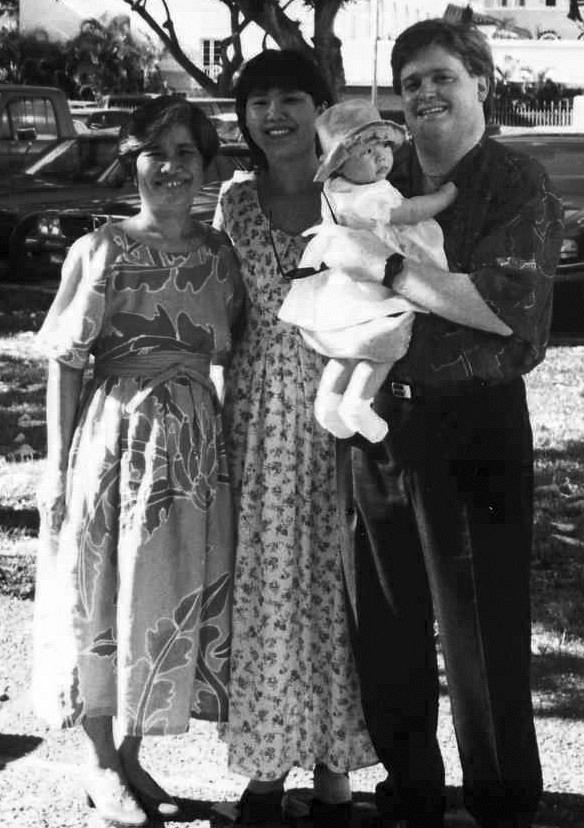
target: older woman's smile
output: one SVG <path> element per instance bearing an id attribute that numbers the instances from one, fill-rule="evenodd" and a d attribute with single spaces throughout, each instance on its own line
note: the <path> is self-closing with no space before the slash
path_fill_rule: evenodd
<path id="1" fill-rule="evenodd" d="M 156 182 L 156 186 L 162 187 L 168 189 L 176 189 L 181 187 L 188 186 L 192 183 L 192 179 L 179 179 L 163 180 Z"/>

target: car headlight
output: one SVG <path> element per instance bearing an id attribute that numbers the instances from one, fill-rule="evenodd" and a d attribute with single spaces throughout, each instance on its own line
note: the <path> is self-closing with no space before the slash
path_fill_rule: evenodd
<path id="1" fill-rule="evenodd" d="M 60 218 L 57 216 L 41 216 L 37 221 L 37 232 L 41 235 L 57 236 L 62 234 Z"/>
<path id="2" fill-rule="evenodd" d="M 578 245 L 575 239 L 565 238 L 562 244 L 560 254 L 560 262 L 575 261 L 578 259 Z"/>

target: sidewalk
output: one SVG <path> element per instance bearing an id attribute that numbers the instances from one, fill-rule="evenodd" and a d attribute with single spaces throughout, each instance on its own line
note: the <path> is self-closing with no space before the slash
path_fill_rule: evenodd
<path id="1" fill-rule="evenodd" d="M 82 783 L 82 742 L 80 730 L 50 731 L 31 713 L 26 694 L 30 660 L 30 627 L 32 603 L 0 595 L 0 828 L 107 828 L 85 805 Z M 214 828 L 230 824 L 213 818 L 211 809 L 215 802 L 236 803 L 247 780 L 227 771 L 226 751 L 212 724 L 193 721 L 190 733 L 181 736 L 145 739 L 143 760 L 156 779 L 178 798 L 183 810 L 182 820 L 164 823 L 169 828 L 193 827 Z M 546 794 L 535 828 L 582 828 L 584 824 L 584 724 L 581 720 L 563 719 L 548 708 L 537 720 L 544 770 Z M 474 828 L 474 823 L 461 807 L 460 773 L 447 696 L 442 696 L 440 738 L 446 762 L 449 806 L 447 828 Z M 380 765 L 350 774 L 356 803 L 354 828 L 366 828 L 371 818 L 374 787 L 385 775 Z M 286 787 L 309 797 L 311 785 L 311 775 L 295 769 L 290 776 Z M 300 818 L 294 828 L 310 828 L 310 821 Z"/>

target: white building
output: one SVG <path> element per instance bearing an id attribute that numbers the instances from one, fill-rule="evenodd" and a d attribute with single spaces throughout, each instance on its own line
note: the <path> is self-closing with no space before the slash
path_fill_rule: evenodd
<path id="1" fill-rule="evenodd" d="M 472 2 L 468 3 L 473 9 L 505 19 L 512 23 L 529 31 L 532 38 L 548 40 L 557 39 L 576 40 L 584 36 L 584 25 L 567 17 L 571 6 L 569 0 L 483 0 L 479 2 Z M 584 0 L 578 0 L 581 14 L 584 19 Z"/>

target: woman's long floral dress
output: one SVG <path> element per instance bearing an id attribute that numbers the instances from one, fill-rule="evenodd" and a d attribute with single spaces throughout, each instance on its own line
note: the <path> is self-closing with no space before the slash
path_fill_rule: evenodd
<path id="1" fill-rule="evenodd" d="M 226 383 L 226 440 L 238 513 L 229 720 L 224 730 L 231 769 L 256 779 L 276 779 L 295 765 L 310 769 L 319 762 L 340 773 L 377 762 L 363 721 L 357 676 L 350 648 L 340 557 L 340 524 L 336 503 L 334 439 L 315 422 L 313 404 L 325 359 L 307 347 L 296 329 L 278 320 L 277 313 L 288 288 L 279 274 L 269 234 L 269 224 L 260 207 L 253 173 L 224 184 L 215 220 L 216 226 L 226 230 L 238 253 L 249 301 L 245 334 L 236 344 Z M 296 267 L 307 240 L 274 229 L 274 242 L 284 270 Z"/>
<path id="2" fill-rule="evenodd" d="M 79 406 L 69 460 L 66 516 L 58 536 L 51 536 L 44 526 L 39 554 L 32 694 L 37 712 L 55 726 L 70 726 L 86 716 L 116 716 L 121 735 L 181 733 L 187 729 L 190 716 L 220 720 L 226 718 L 233 569 L 232 504 L 219 407 L 209 376 L 209 361 L 222 361 L 231 348 L 231 328 L 244 297 L 236 259 L 226 237 L 210 228 L 203 229 L 203 241 L 185 254 L 164 253 L 132 239 L 118 226 L 110 224 L 76 241 L 65 262 L 61 287 L 39 336 L 45 354 L 74 369 L 83 368 L 92 354 L 95 370 Z"/>

